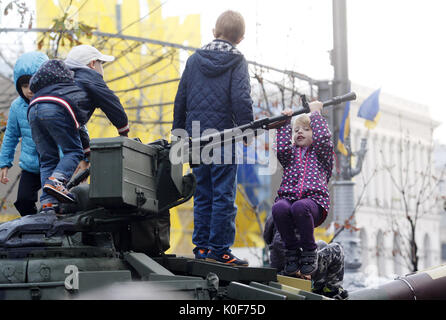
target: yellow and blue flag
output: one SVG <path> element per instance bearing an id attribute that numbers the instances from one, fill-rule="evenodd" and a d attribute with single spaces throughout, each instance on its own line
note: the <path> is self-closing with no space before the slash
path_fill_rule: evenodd
<path id="1" fill-rule="evenodd" d="M 337 145 L 337 149 L 344 155 L 347 156 L 348 154 L 345 143 L 346 143 L 346 138 L 348 137 L 350 129 L 350 120 L 349 116 L 350 110 L 350 101 L 348 101 L 345 106 L 344 113 L 341 124 L 339 133 L 339 137 Z"/>
<path id="2" fill-rule="evenodd" d="M 381 89 L 378 89 L 371 94 L 361 105 L 358 111 L 358 117 L 366 119 L 365 124 L 367 128 L 371 129 L 375 128 L 380 117 L 379 95 Z"/>

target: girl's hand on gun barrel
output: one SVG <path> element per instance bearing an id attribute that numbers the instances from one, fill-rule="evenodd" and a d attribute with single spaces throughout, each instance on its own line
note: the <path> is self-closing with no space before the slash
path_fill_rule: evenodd
<path id="1" fill-rule="evenodd" d="M 314 102 L 309 103 L 310 112 L 317 112 L 321 113 L 322 112 L 323 104 L 322 102 L 318 101 L 312 101 Z"/>
<path id="2" fill-rule="evenodd" d="M 283 115 L 292 116 L 293 112 L 292 109 L 288 108 L 282 111 L 282 113 Z"/>
<path id="3" fill-rule="evenodd" d="M 323 103 L 319 101 L 314 101 L 310 103 L 309 102 L 309 106 L 310 112 L 317 112 L 321 113 L 323 107 Z M 293 110 L 289 108 L 288 108 L 282 111 L 282 113 L 283 115 L 292 116 L 293 112 Z"/>

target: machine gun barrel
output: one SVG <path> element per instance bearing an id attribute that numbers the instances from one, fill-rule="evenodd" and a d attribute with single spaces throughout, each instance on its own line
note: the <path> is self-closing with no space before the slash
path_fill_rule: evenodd
<path id="1" fill-rule="evenodd" d="M 334 105 L 349 101 L 356 100 L 356 94 L 355 92 L 351 92 L 344 95 L 334 97 L 324 102 L 323 103 L 324 108 L 326 106 Z"/>
<path id="2" fill-rule="evenodd" d="M 220 146 L 226 142 L 232 142 L 232 143 L 240 141 L 250 134 L 254 135 L 256 129 L 263 129 L 268 130 L 276 127 L 289 118 L 301 114 L 310 112 L 308 105 L 305 100 L 305 96 L 302 96 L 303 106 L 299 107 L 291 116 L 285 115 L 279 115 L 255 120 L 247 124 L 200 137 L 189 139 L 189 151 L 193 150 L 194 146 L 200 146 L 200 148 L 206 146 L 210 148 Z M 344 95 L 334 97 L 326 101 L 322 102 L 324 107 L 339 104 L 343 102 L 356 100 L 356 92 L 351 92 Z M 250 131 L 248 134 L 246 130 Z"/>
<path id="3" fill-rule="evenodd" d="M 356 99 L 356 94 L 355 92 L 351 92 L 344 95 L 334 97 L 326 101 L 322 102 L 323 103 L 323 107 L 326 107 L 342 103 L 347 101 L 351 101 Z M 260 120 L 266 120 L 268 126 L 269 124 L 269 127 L 264 129 L 268 129 L 271 128 L 271 124 L 285 120 L 291 116 L 283 115 L 279 115 L 273 117 L 262 119 Z M 305 113 L 309 113 L 310 111 L 308 106 L 305 102 L 304 105 L 298 109 L 294 112 L 293 112 L 292 116 L 296 116 Z"/>

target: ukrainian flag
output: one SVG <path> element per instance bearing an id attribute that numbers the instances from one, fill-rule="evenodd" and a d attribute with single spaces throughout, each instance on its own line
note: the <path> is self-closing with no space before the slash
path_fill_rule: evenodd
<path id="1" fill-rule="evenodd" d="M 361 105 L 358 111 L 358 117 L 366 119 L 365 124 L 367 128 L 371 129 L 375 128 L 380 117 L 379 95 L 381 89 L 378 89 L 369 96 Z"/>
<path id="2" fill-rule="evenodd" d="M 345 106 L 343 118 L 341 124 L 339 133 L 339 137 L 337 147 L 340 152 L 347 157 L 348 153 L 348 152 L 345 145 L 345 141 L 349 134 L 350 126 L 350 120 L 349 116 L 350 108 L 350 101 L 348 101 Z"/>

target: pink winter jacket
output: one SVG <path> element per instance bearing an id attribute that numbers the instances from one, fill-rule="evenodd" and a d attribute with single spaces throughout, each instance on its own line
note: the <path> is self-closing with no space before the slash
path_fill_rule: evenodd
<path id="1" fill-rule="evenodd" d="M 310 113 L 311 127 L 313 134 L 313 142 L 307 149 L 292 145 L 292 129 L 290 123 L 277 128 L 277 157 L 284 170 L 281 184 L 278 190 L 278 194 L 276 201 L 283 199 L 294 201 L 305 198 L 310 198 L 322 207 L 324 211 L 321 221 L 315 223 L 315 227 L 323 223 L 326 217 L 330 207 L 330 201 L 328 189 L 328 182 L 332 174 L 334 159 L 333 143 L 331 139 L 331 134 L 327 122 L 319 112 Z"/>

